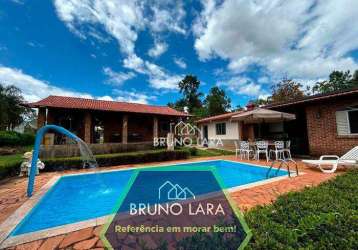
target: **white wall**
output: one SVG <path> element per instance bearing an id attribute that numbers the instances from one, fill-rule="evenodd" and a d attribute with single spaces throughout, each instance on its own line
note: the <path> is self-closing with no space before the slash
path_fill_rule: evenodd
<path id="1" fill-rule="evenodd" d="M 208 140 L 213 139 L 232 140 L 238 140 L 239 138 L 239 127 L 238 122 L 234 121 L 230 122 L 231 121 L 219 121 L 217 122 L 205 123 L 201 125 L 201 130 L 203 137 L 204 135 L 204 126 L 207 125 L 208 127 Z M 216 124 L 219 123 L 226 123 L 226 134 L 224 135 L 217 135 L 216 132 Z"/>

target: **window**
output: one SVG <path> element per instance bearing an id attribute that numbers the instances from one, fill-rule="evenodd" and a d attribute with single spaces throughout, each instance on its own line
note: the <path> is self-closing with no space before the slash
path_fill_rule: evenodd
<path id="1" fill-rule="evenodd" d="M 338 111 L 337 110 L 336 115 L 337 131 L 338 135 L 343 135 L 358 134 L 358 109 L 354 109 L 350 110 Z"/>
<path id="2" fill-rule="evenodd" d="M 216 135 L 226 135 L 226 123 L 217 123 L 216 126 Z"/>
<path id="3" fill-rule="evenodd" d="M 358 134 L 358 110 L 350 110 L 352 111 L 348 111 L 348 120 L 349 122 L 350 134 Z"/>

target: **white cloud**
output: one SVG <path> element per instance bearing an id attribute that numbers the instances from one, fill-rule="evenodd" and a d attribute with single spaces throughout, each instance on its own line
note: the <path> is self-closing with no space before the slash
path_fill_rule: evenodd
<path id="1" fill-rule="evenodd" d="M 150 82 L 152 87 L 158 89 L 176 89 L 178 88 L 178 84 L 183 78 L 183 76 L 175 75 L 165 75 L 163 76 L 154 76 L 149 79 L 149 83 Z"/>
<path id="2" fill-rule="evenodd" d="M 148 54 L 151 57 L 156 57 L 154 58 L 158 57 L 167 51 L 168 47 L 168 45 L 167 44 L 162 42 L 158 42 L 156 41 L 153 48 L 149 49 Z"/>
<path id="3" fill-rule="evenodd" d="M 27 44 L 28 46 L 36 48 L 36 47 L 39 48 L 43 48 L 44 46 L 44 45 L 38 42 L 34 41 L 31 41 L 27 42 Z"/>
<path id="4" fill-rule="evenodd" d="M 183 58 L 174 58 L 174 63 L 180 67 L 180 68 L 185 69 L 187 68 L 187 64 L 185 62 Z"/>
<path id="5" fill-rule="evenodd" d="M 141 73 L 145 73 L 144 65 L 144 61 L 139 57 L 135 54 L 132 54 L 123 60 L 123 66 L 129 69 L 135 70 L 137 72 Z"/>
<path id="6" fill-rule="evenodd" d="M 355 12 L 358 8 L 358 0 L 319 0 L 315 1 L 307 0 L 296 1 L 264 0 L 260 1 L 250 0 L 229 0 L 221 1 L 209 0 L 202 2 L 204 8 L 194 23 L 195 45 L 200 60 L 209 60 L 215 57 L 220 57 L 229 61 L 228 68 L 234 74 L 240 74 L 254 64 L 260 66 L 273 78 L 279 78 L 285 75 L 292 78 L 311 80 L 326 78 L 332 70 L 353 70 L 358 68 L 358 63 L 348 56 L 349 52 L 358 49 L 358 26 L 351 25 L 358 22 L 358 16 Z"/>
<path id="7" fill-rule="evenodd" d="M 244 95 L 254 97 L 255 97 L 267 95 L 269 94 L 263 89 L 261 85 L 253 82 L 250 78 L 246 77 L 236 76 L 225 81 L 221 81 L 217 84 L 220 86 L 223 86 L 230 90 L 238 95 Z"/>
<path id="8" fill-rule="evenodd" d="M 269 83 L 270 81 L 269 77 L 265 76 L 261 76 L 263 77 L 259 77 L 257 81 L 258 81 L 258 83 L 264 84 L 265 83 Z"/>
<path id="9" fill-rule="evenodd" d="M 77 97 L 89 98 L 93 98 L 93 96 L 87 93 L 79 92 L 57 87 L 45 81 L 37 79 L 30 75 L 23 73 L 21 70 L 2 66 L 0 66 L 0 83 L 7 85 L 14 85 L 21 90 L 26 101 L 30 102 L 37 101 L 50 95 L 61 95 Z"/>
<path id="10" fill-rule="evenodd" d="M 261 94 L 263 95 L 259 95 L 258 98 L 258 99 L 267 100 L 270 96 L 270 94 Z"/>
<path id="11" fill-rule="evenodd" d="M 181 75 L 177 75 L 168 73 L 165 69 L 155 64 L 148 61 L 144 61 L 136 55 L 125 58 L 123 66 L 129 69 L 131 69 L 139 73 L 144 74 L 148 76 L 151 87 L 158 89 L 164 89 L 173 90 L 178 88 L 178 82 L 184 77 Z"/>
<path id="12" fill-rule="evenodd" d="M 121 51 L 124 56 L 123 66 L 138 73 L 147 75 L 151 86 L 155 88 L 163 88 L 174 89 L 178 87 L 173 82 L 180 76 L 171 74 L 161 67 L 143 59 L 135 53 L 135 44 L 137 40 L 139 32 L 145 29 L 149 29 L 155 39 L 160 39 L 160 33 L 165 32 L 172 32 L 185 34 L 185 24 L 184 19 L 186 15 L 184 8 L 184 4 L 180 1 L 175 2 L 166 0 L 150 1 L 145 2 L 137 0 L 130 1 L 122 0 L 108 0 L 104 1 L 94 0 L 55 0 L 54 4 L 59 17 L 73 33 L 84 39 L 91 36 L 101 40 L 106 41 L 105 35 L 109 35 L 117 40 Z M 155 57 L 159 56 L 167 50 L 167 44 L 163 42 L 156 42 L 155 46 L 148 52 L 150 56 Z M 104 29 L 106 34 L 101 33 L 100 28 Z M 129 76 L 121 76 L 120 79 L 124 78 Z M 96 35 L 92 35 L 94 30 Z M 169 83 L 164 83 L 167 79 Z M 105 38 L 100 39 L 101 35 Z"/>
<path id="13" fill-rule="evenodd" d="M 144 94 L 146 93 L 140 93 L 134 90 L 130 91 L 114 90 L 115 100 L 118 101 L 130 102 L 134 103 L 149 104 L 147 103 L 151 100 L 155 100 L 156 98 L 155 96 Z"/>
<path id="14" fill-rule="evenodd" d="M 123 83 L 124 82 L 136 76 L 135 75 L 133 72 L 123 73 L 125 72 L 116 72 L 111 69 L 112 68 L 106 67 L 102 69 L 104 73 L 108 78 L 106 82 L 113 85 L 122 85 Z"/>
<path id="15" fill-rule="evenodd" d="M 58 16 L 67 26 L 70 30 L 81 37 L 85 38 L 93 29 L 93 25 L 100 24 L 104 29 L 104 30 L 118 41 L 121 51 L 124 53 L 130 54 L 134 52 L 135 42 L 137 39 L 137 32 L 144 27 L 144 20 L 141 6 L 138 1 L 112 0 L 101 1 L 83 0 L 55 0 L 54 3 Z M 87 24 L 89 26 L 83 26 L 83 24 Z M 95 34 L 99 37 L 99 32 Z"/>
<path id="16" fill-rule="evenodd" d="M 150 6 L 149 9 L 150 9 L 149 13 L 153 13 L 147 17 L 148 21 L 148 24 L 152 31 L 157 32 L 169 31 L 178 33 L 185 34 L 185 26 L 183 20 L 186 14 L 184 8 L 182 1 L 176 1 L 158 0 L 153 2 L 149 1 L 148 2 Z"/>
<path id="17" fill-rule="evenodd" d="M 114 101 L 114 100 L 111 96 L 105 95 L 107 96 L 103 96 L 96 99 L 100 100 L 109 101 Z"/>
<path id="18" fill-rule="evenodd" d="M 0 66 L 0 83 L 6 85 L 14 85 L 20 89 L 24 97 L 27 102 L 33 102 L 45 98 L 50 95 L 56 95 L 87 98 L 94 99 L 112 101 L 121 101 L 128 102 L 141 103 L 145 104 L 152 100 L 156 100 L 156 97 L 152 95 L 148 95 L 144 93 L 141 93 L 133 89 L 131 91 L 113 90 L 113 96 L 106 95 L 104 96 L 94 96 L 88 93 L 80 92 L 57 87 L 48 82 L 34 78 L 34 77 L 25 73 L 18 69 Z"/>

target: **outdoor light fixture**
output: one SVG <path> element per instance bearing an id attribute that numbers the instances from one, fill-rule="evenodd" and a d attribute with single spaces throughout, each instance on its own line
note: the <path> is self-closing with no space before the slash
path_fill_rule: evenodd
<path id="1" fill-rule="evenodd" d="M 321 110 L 320 110 L 316 112 L 316 119 L 320 119 L 322 115 L 321 112 Z"/>

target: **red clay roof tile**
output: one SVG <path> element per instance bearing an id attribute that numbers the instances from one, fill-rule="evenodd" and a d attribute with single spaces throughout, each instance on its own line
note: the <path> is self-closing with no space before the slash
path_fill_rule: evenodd
<path id="1" fill-rule="evenodd" d="M 48 96 L 48 97 L 37 102 L 29 103 L 26 105 L 33 108 L 46 107 L 77 109 L 97 110 L 108 111 L 114 111 L 136 113 L 145 113 L 162 115 L 175 116 L 189 116 L 189 114 L 175 110 L 167 106 L 158 106 L 142 104 L 122 102 L 112 101 L 108 101 L 82 98 L 61 96 Z"/>
<path id="2" fill-rule="evenodd" d="M 268 109 L 272 108 L 276 108 L 290 106 L 298 104 L 306 103 L 310 103 L 315 101 L 319 101 L 333 98 L 338 97 L 352 95 L 357 95 L 358 93 L 358 88 L 352 88 L 354 89 L 342 90 L 336 91 L 323 94 L 318 94 L 301 98 L 295 100 L 284 102 L 269 104 L 268 104 L 262 107 L 264 108 L 268 108 Z"/>

